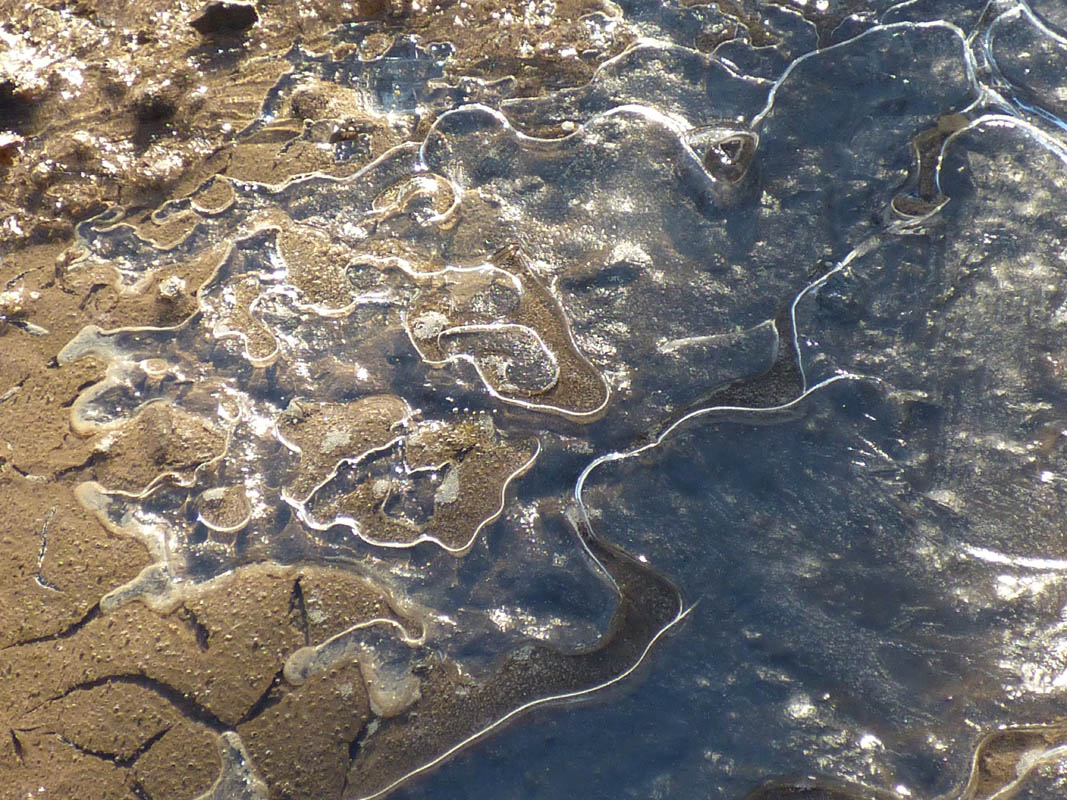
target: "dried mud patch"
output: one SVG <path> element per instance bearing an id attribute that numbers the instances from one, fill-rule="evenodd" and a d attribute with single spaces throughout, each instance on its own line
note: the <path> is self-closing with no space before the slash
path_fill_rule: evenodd
<path id="1" fill-rule="evenodd" d="M 371 716 L 360 667 L 350 660 L 293 687 L 280 676 L 287 657 L 306 644 L 309 635 L 341 631 L 386 615 L 398 618 L 387 600 L 364 580 L 340 579 L 326 568 L 287 569 L 255 566 L 242 569 L 195 590 L 175 607 L 161 612 L 134 601 L 104 614 L 95 611 L 73 628 L 0 649 L 4 690 L 0 697 L 0 724 L 5 730 L 0 766 L 11 778 L 15 796 L 45 785 L 49 796 L 127 797 L 134 790 L 154 798 L 198 797 L 214 786 L 220 770 L 220 734 L 235 729 L 275 797 L 336 796 L 347 772 L 349 747 Z M 348 589 L 351 603 L 341 602 L 333 592 Z M 306 591 L 307 608 L 293 598 Z M 329 602 L 319 601 L 322 592 L 330 592 Z"/>
<path id="2" fill-rule="evenodd" d="M 69 488 L 63 485 L 25 478 L 9 469 L 0 478 L 0 601 L 6 611 L 0 618 L 0 648 L 31 640 L 58 635 L 69 630 L 92 611 L 101 596 L 135 577 L 147 560 L 145 548 L 130 539 L 112 536 L 78 504 Z"/>

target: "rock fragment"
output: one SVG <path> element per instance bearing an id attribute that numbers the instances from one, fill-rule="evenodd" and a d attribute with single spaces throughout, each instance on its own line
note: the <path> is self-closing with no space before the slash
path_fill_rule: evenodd
<path id="1" fill-rule="evenodd" d="M 0 167 L 9 167 L 13 165 L 21 150 L 24 140 L 22 137 L 8 131 L 0 131 Z"/>
<path id="2" fill-rule="evenodd" d="M 197 15 L 191 19 L 190 25 L 204 37 L 236 36 L 258 22 L 259 16 L 253 4 L 244 2 L 210 2 L 203 6 Z"/>

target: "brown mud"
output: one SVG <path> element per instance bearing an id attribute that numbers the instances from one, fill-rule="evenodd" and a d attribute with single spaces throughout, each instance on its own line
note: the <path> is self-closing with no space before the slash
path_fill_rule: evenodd
<path id="1" fill-rule="evenodd" d="M 676 614 L 672 590 L 652 582 L 645 609 L 623 602 L 615 624 L 630 624 L 630 638 L 571 660 L 543 647 L 509 655 L 500 673 L 457 705 L 449 701 L 461 679 L 445 664 L 425 665 L 427 687 L 409 715 L 389 718 L 361 761 L 353 764 L 353 746 L 373 716 L 364 674 L 350 662 L 293 685 L 282 674 L 289 655 L 374 620 L 389 619 L 418 633 L 404 608 L 372 584 L 333 567 L 260 565 L 241 568 L 161 607 L 123 601 L 102 612 L 101 600 L 136 578 L 155 560 L 143 544 L 106 527 L 76 499 L 75 487 L 90 480 L 135 493 L 166 472 L 178 480 L 218 453 L 221 435 L 161 404 L 149 406 L 121 434 L 73 431 L 70 409 L 81 390 L 103 378 L 103 365 L 91 358 L 60 366 L 56 355 L 84 326 L 177 325 L 196 309 L 195 293 L 212 274 L 222 254 L 215 251 L 156 276 L 146 291 L 124 292 L 107 272 L 71 271 L 75 225 L 117 204 L 158 241 L 181 236 L 181 218 L 161 226 L 150 215 L 165 199 L 189 195 L 214 174 L 275 184 L 310 171 L 344 175 L 429 126 L 424 117 L 413 131 L 366 116 L 352 95 L 335 85 L 308 83 L 289 99 L 287 115 L 247 140 L 236 137 L 259 113 L 266 95 L 289 65 L 281 56 L 296 42 L 312 52 L 342 48 L 325 36 L 340 25 L 370 22 L 378 27 L 363 47 L 385 49 L 396 34 L 415 34 L 425 43 L 448 41 L 456 49 L 445 76 L 511 82 L 514 97 L 586 83 L 598 64 L 622 51 L 634 38 L 621 25 L 612 41 L 592 43 L 583 15 L 614 13 L 607 0 L 560 0 L 551 25 L 525 20 L 526 3 L 440 0 L 419 8 L 407 0 L 260 0 L 254 25 L 192 24 L 200 7 L 175 0 L 50 0 L 40 3 L 0 0 L 0 49 L 15 54 L 0 78 L 0 797 L 182 799 L 209 796 L 231 758 L 225 733 L 234 730 L 270 798 L 337 798 L 346 787 L 376 792 L 411 768 L 409 749 L 428 760 L 536 695 L 565 693 L 588 681 L 606 681 Z M 967 798 L 984 799 L 1015 779 L 1019 754 L 1064 741 L 1062 730 L 1030 729 L 987 739 L 977 755 Z M 344 119 L 346 135 L 364 138 L 365 156 L 342 167 L 301 135 L 310 120 Z M 856 797 L 850 789 L 789 785 L 761 789 L 760 799 Z M 559 401 L 579 414 L 597 410 L 604 390 L 590 378 L 582 396 Z M 622 588 L 646 579 L 623 555 L 609 554 Z M 238 512 L 220 495 L 215 513 L 221 527 Z M 308 463 L 298 481 L 320 479 L 321 465 Z M 582 374 L 589 367 L 576 356 L 563 367 Z M 203 191 L 200 205 L 227 201 Z M 558 323 L 547 301 L 539 316 Z"/>
<path id="2" fill-rule="evenodd" d="M 206 586 L 167 609 L 128 602 L 102 613 L 99 601 L 133 579 L 154 560 L 142 544 L 107 528 L 77 501 L 73 487 L 93 479 L 135 493 L 165 472 L 178 481 L 214 455 L 223 444 L 219 433 L 167 406 L 151 405 L 116 435 L 71 429 L 71 407 L 80 391 L 103 378 L 102 364 L 90 358 L 59 367 L 57 353 L 85 326 L 177 325 L 196 309 L 195 292 L 213 273 L 221 253 L 212 252 L 156 277 L 145 292 L 122 292 L 109 272 L 66 271 L 74 257 L 74 225 L 117 204 L 156 241 L 176 240 L 183 234 L 181 217 L 159 224 L 149 214 L 166 199 L 190 193 L 215 174 L 276 184 L 313 170 L 345 175 L 415 133 L 364 115 L 352 95 L 334 84 L 306 83 L 288 102 L 289 115 L 244 142 L 235 135 L 260 113 L 265 95 L 290 65 L 282 56 L 295 43 L 317 53 L 336 46 L 324 35 L 340 25 L 370 21 L 379 27 L 364 46 L 385 49 L 397 34 L 416 34 L 423 42 L 451 41 L 453 73 L 514 82 L 516 95 L 586 82 L 599 62 L 621 51 L 630 41 L 625 35 L 598 50 L 586 45 L 581 15 L 606 10 L 596 0 L 559 3 L 553 26 L 527 26 L 518 4 L 441 2 L 417 11 L 401 0 L 259 2 L 255 25 L 228 30 L 205 17 L 194 26 L 198 6 L 172 0 L 135 3 L 88 0 L 29 3 L 0 1 L 0 48 L 8 57 L 0 77 L 0 612 L 0 797 L 193 798 L 210 793 L 223 767 L 221 732 L 236 731 L 270 797 L 340 797 L 350 766 L 349 747 L 371 717 L 363 675 L 350 662 L 293 687 L 281 678 L 286 656 L 365 621 L 385 617 L 402 620 L 387 598 L 347 572 L 323 568 L 248 567 Z M 365 156 L 340 168 L 321 148 L 298 139 L 309 119 L 344 119 L 350 135 L 363 137 Z M 200 207 L 226 204 L 208 190 L 197 193 Z"/>

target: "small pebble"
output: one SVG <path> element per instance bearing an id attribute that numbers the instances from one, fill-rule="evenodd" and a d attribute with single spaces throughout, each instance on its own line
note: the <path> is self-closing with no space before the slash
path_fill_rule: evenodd
<path id="1" fill-rule="evenodd" d="M 228 36 L 237 34 L 249 28 L 258 21 L 259 15 L 252 3 L 228 1 L 230 2 L 210 2 L 203 6 L 200 11 L 190 22 L 191 26 L 203 36 Z"/>

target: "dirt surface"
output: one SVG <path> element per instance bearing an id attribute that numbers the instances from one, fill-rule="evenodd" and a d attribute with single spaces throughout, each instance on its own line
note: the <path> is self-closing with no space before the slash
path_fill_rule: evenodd
<path id="1" fill-rule="evenodd" d="M 388 619 L 416 634 L 418 627 L 385 591 L 365 579 L 324 566 L 249 565 L 187 593 L 151 605 L 129 598 L 100 603 L 130 582 L 151 580 L 157 555 L 79 503 L 75 488 L 92 480 L 134 494 L 163 477 L 180 482 L 218 454 L 224 436 L 177 409 L 152 404 L 119 432 L 72 426 L 72 408 L 80 392 L 103 378 L 104 365 L 90 358 L 59 366 L 58 353 L 84 326 L 177 326 L 196 309 L 196 295 L 223 255 L 219 249 L 161 271 L 136 293 L 122 290 L 111 270 L 67 270 L 77 256 L 76 225 L 118 204 L 146 238 L 178 242 L 189 220 L 178 214 L 162 222 L 151 215 L 165 200 L 194 195 L 201 209 L 226 206 L 226 186 L 207 182 L 213 174 L 277 185 L 295 175 L 318 171 L 347 175 L 395 145 L 418 137 L 433 119 L 432 111 L 412 121 L 390 122 L 365 114 L 356 93 L 323 81 L 304 81 L 270 124 L 243 135 L 290 64 L 290 48 L 371 59 L 405 36 L 416 36 L 421 46 L 447 41 L 454 49 L 444 79 L 476 78 L 483 92 L 500 82 L 513 97 L 586 83 L 598 64 L 622 51 L 635 37 L 623 26 L 594 38 L 587 18 L 616 14 L 609 0 L 560 0 L 544 18 L 512 0 L 436 0 L 428 5 L 402 0 L 260 0 L 254 13 L 169 0 L 56 0 L 40 3 L 0 0 L 0 335 L 0 776 L 0 797 L 182 800 L 221 795 L 228 771 L 239 770 L 227 732 L 235 730 L 270 798 L 338 798 L 349 771 L 351 749 L 372 716 L 364 674 L 351 662 L 294 685 L 283 674 L 292 653 L 374 620 Z M 986 797 L 1009 780 L 1020 750 L 1060 740 L 1044 731 L 985 745 L 967 796 Z M 359 156 L 339 165 L 310 132 L 317 120 L 338 120 L 336 136 L 359 143 Z M 243 494 L 219 494 L 208 514 L 224 529 L 244 514 Z M 369 25 L 356 45 L 327 35 L 344 25 Z M 602 386 L 570 404 L 590 414 L 602 403 Z M 523 451 L 496 473 L 509 474 L 530 457 Z M 548 305 L 526 312 L 556 322 Z M 589 366 L 576 357 L 565 366 L 577 373 Z M 487 509 L 500 497 L 494 485 Z"/>
<path id="2" fill-rule="evenodd" d="M 544 20 L 529 20 L 525 4 L 441 1 L 415 11 L 406 0 L 259 2 L 257 22 L 245 31 L 204 35 L 192 27 L 196 4 L 163 0 L 135 4 L 91 0 L 25 4 L 0 2 L 0 43 L 15 55 L 0 76 L 0 218 L 0 248 L 69 239 L 73 224 L 116 204 L 154 208 L 164 196 L 194 189 L 213 173 L 277 183 L 295 174 L 333 166 L 318 148 L 293 143 L 305 120 L 346 116 L 353 128 L 369 135 L 368 160 L 402 138 L 364 118 L 342 90 L 310 84 L 291 98 L 291 117 L 239 148 L 236 135 L 259 113 L 265 96 L 290 65 L 279 56 L 296 44 L 314 53 L 337 47 L 325 35 L 343 24 L 372 22 L 379 33 L 365 38 L 360 56 L 371 57 L 388 46 L 397 34 L 416 35 L 426 43 L 449 41 L 456 50 L 448 74 L 517 82 L 514 94 L 536 94 L 545 89 L 585 83 L 599 62 L 621 51 L 633 38 L 625 34 L 594 46 L 580 17 L 611 8 L 598 0 L 567 0 Z M 339 54 L 354 46 L 340 45 Z"/>
<path id="3" fill-rule="evenodd" d="M 102 365 L 91 358 L 60 368 L 55 357 L 83 326 L 175 325 L 195 310 L 194 292 L 210 275 L 221 254 L 213 252 L 156 277 L 146 292 L 122 292 L 109 271 L 66 270 L 75 257 L 74 226 L 116 204 L 157 242 L 175 241 L 184 233 L 180 216 L 158 224 L 149 214 L 165 200 L 198 190 L 200 208 L 227 203 L 203 182 L 214 173 L 279 185 L 292 175 L 321 170 L 344 175 L 415 133 L 362 114 L 356 97 L 334 84 L 307 82 L 289 99 L 284 117 L 249 139 L 237 136 L 260 112 L 267 93 L 292 65 L 283 56 L 296 44 L 313 53 L 340 47 L 325 35 L 343 24 L 377 25 L 362 46 L 370 58 L 400 35 L 453 43 L 450 73 L 508 82 L 514 93 L 536 94 L 543 86 L 582 84 L 596 65 L 628 44 L 626 36 L 593 49 L 580 16 L 603 10 L 597 2 L 561 2 L 553 26 L 525 19 L 518 3 L 439 2 L 425 10 L 399 0 L 259 2 L 251 26 L 246 12 L 202 14 L 197 4 L 160 0 L 135 4 L 90 0 L 25 4 L 3 0 L 0 9 L 0 305 L 0 707 L 0 797 L 195 798 L 213 790 L 223 765 L 221 732 L 235 729 L 272 797 L 337 797 L 349 768 L 349 747 L 371 717 L 363 678 L 356 666 L 339 667 L 294 688 L 279 677 L 287 655 L 369 619 L 395 615 L 385 597 L 359 578 L 326 569 L 247 568 L 161 609 L 130 601 L 102 614 L 100 599 L 133 580 L 154 560 L 144 545 L 107 526 L 77 501 L 74 486 L 96 480 L 125 491 L 139 492 L 164 473 L 179 481 L 218 452 L 221 435 L 165 406 L 151 406 L 119 433 L 71 427 L 71 409 L 78 392 L 102 378 Z M 363 156 L 340 168 L 321 147 L 299 138 L 309 119 L 344 119 L 350 135 L 362 137 Z M 299 743 L 288 734 L 294 724 L 303 732 Z"/>

